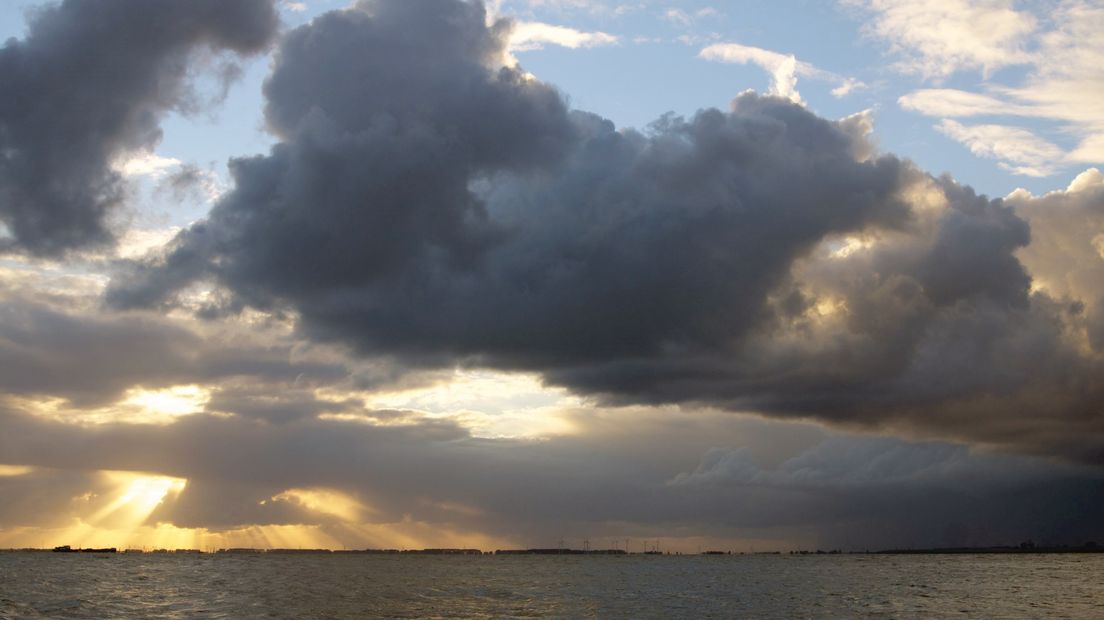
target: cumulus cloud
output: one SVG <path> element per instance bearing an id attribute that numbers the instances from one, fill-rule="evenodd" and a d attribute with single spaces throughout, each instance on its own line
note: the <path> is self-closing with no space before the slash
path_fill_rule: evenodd
<path id="1" fill-rule="evenodd" d="M 1014 191 L 1006 199 L 1031 226 L 1033 242 L 1019 251 L 1019 256 L 1034 276 L 1033 285 L 1056 298 L 1072 304 L 1071 311 L 1084 318 L 1080 326 L 1091 348 L 1100 351 L 1104 345 L 1104 293 L 1099 286 L 1104 279 L 1104 176 L 1098 169 L 1092 168 L 1078 175 L 1065 190 L 1053 192 L 1037 197 L 1023 190 Z"/>
<path id="2" fill-rule="evenodd" d="M 71 0 L 32 11 L 25 39 L 11 39 L 0 50 L 0 80 L 6 87 L 0 106 L 0 220 L 11 236 L 0 240 L 0 250 L 25 252 L 37 255 L 59 255 L 71 249 L 106 244 L 114 239 L 107 218 L 124 200 L 123 174 L 144 170 L 140 163 L 115 167 L 116 162 L 150 151 L 160 139 L 159 120 L 168 110 L 188 108 L 193 98 L 187 87 L 192 58 L 203 51 L 249 54 L 263 49 L 275 34 L 278 22 L 271 0 L 251 0 L 229 3 L 210 0 L 154 0 L 138 3 L 114 1 L 90 3 Z"/>
<path id="3" fill-rule="evenodd" d="M 701 50 L 699 56 L 706 59 L 741 64 L 752 63 L 759 66 L 771 74 L 770 94 L 789 99 L 796 103 L 802 103 L 802 99 L 796 88 L 798 66 L 795 57 L 755 47 L 729 43 L 711 45 Z"/>
<path id="4" fill-rule="evenodd" d="M 753 63 L 771 74 L 770 94 L 786 98 L 796 103 L 803 103 L 802 99 L 796 88 L 798 75 L 838 84 L 832 91 L 833 96 L 842 97 L 857 89 L 866 86 L 861 82 L 852 78 L 847 78 L 819 69 L 808 63 L 798 61 L 794 56 L 760 48 L 733 43 L 716 43 L 703 48 L 699 53 L 699 57 L 715 61 L 742 64 Z"/>
<path id="5" fill-rule="evenodd" d="M 784 99 L 742 94 L 729 112 L 705 109 L 689 119 L 666 116 L 644 133 L 622 130 L 594 115 L 569 111 L 554 89 L 501 64 L 509 30 L 508 22 L 487 23 L 481 7 L 452 1 L 379 2 L 328 15 L 287 35 L 266 85 L 266 119 L 280 141 L 269 154 L 234 161 L 235 185 L 205 219 L 179 234 L 163 256 L 115 278 L 108 298 L 119 308 L 171 304 L 180 290 L 201 281 L 225 290 L 227 311 L 248 307 L 292 313 L 302 337 L 348 345 L 363 355 L 387 355 L 407 368 L 447 368 L 460 364 L 539 373 L 546 382 L 613 403 L 704 403 L 730 410 L 945 437 L 1099 464 L 1104 426 L 1096 405 L 1104 395 L 1100 348 L 1084 335 L 1092 330 L 1091 298 L 1064 299 L 1035 288 L 1019 253 L 1031 243 L 1031 225 L 1007 202 L 982 196 L 948 178 L 932 178 L 907 161 L 877 153 L 867 140 L 868 118 L 827 121 Z"/>

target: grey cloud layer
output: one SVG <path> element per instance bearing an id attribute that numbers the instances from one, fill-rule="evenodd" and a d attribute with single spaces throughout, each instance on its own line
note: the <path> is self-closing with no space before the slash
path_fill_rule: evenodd
<path id="1" fill-rule="evenodd" d="M 10 396 L 34 399 L 61 398 L 70 407 L 93 408 L 116 403 L 128 388 L 158 389 L 183 384 L 209 384 L 220 389 L 211 409 L 225 411 L 231 402 L 242 415 L 264 415 L 263 398 L 248 398 L 257 391 L 256 382 L 266 386 L 257 397 L 278 388 L 292 402 L 299 391 L 346 380 L 352 368 L 341 359 L 313 359 L 307 355 L 293 356 L 296 342 L 265 335 L 250 338 L 234 331 L 200 333 L 179 322 L 147 316 L 101 316 L 16 295 L 0 295 L 0 403 Z M 286 403 L 267 412 L 277 419 L 292 415 Z M 313 410 L 303 401 L 296 415 L 307 415 Z"/>
<path id="2" fill-rule="evenodd" d="M 826 547 L 1005 544 L 1031 538 L 1052 543 L 1078 543 L 1101 536 L 1104 484 L 1097 472 L 1030 459 L 972 454 L 961 446 L 910 443 L 889 439 L 823 435 L 814 429 L 712 414 L 681 418 L 673 412 L 585 413 L 578 420 L 592 432 L 540 441 L 475 439 L 449 421 L 426 421 L 390 427 L 305 419 L 286 425 L 271 425 L 248 419 L 195 416 L 168 427 L 114 425 L 91 432 L 1 411 L 0 454 L 12 461 L 55 468 L 0 480 L 0 491 L 11 500 L 0 505 L 0 528 L 48 524 L 41 515 L 54 514 L 60 526 L 74 509 L 73 498 L 98 488 L 97 477 L 82 472 L 99 468 L 155 472 L 189 479 L 185 491 L 163 503 L 148 521 L 221 530 L 256 524 L 317 524 L 348 545 L 393 545 L 394 541 L 359 539 L 327 515 L 272 498 L 288 488 L 326 488 L 349 494 L 370 508 L 363 520 L 383 524 L 414 520 L 463 532 L 484 533 L 533 545 L 548 545 L 563 537 L 645 537 L 689 535 L 723 538 L 755 537 Z M 771 464 L 759 453 L 782 460 Z"/>
<path id="3" fill-rule="evenodd" d="M 247 54 L 263 50 L 275 34 L 279 22 L 271 0 L 68 0 L 33 11 L 26 39 L 10 39 L 0 50 L 0 219 L 11 235 L 0 239 L 0 250 L 55 256 L 71 249 L 108 244 L 114 238 L 106 219 L 123 200 L 124 186 L 111 164 L 128 153 L 154 147 L 160 139 L 159 119 L 169 110 L 186 108 L 191 103 L 187 83 L 193 53 L 204 49 Z"/>
<path id="4" fill-rule="evenodd" d="M 292 308 L 307 336 L 348 344 L 366 355 L 392 355 L 410 365 L 476 364 L 541 372 L 547 381 L 617 402 L 704 402 L 732 409 L 866 426 L 887 426 L 1093 462 L 1104 462 L 1104 386 L 1099 339 L 1083 340 L 1094 329 L 1098 300 L 1031 291 L 1032 276 L 1019 257 L 1031 241 L 1031 226 L 1008 204 L 981 196 L 947 178 L 935 179 L 892 155 L 872 155 L 861 118 L 827 121 L 788 101 L 742 94 L 728 113 L 705 109 L 689 119 L 663 118 L 646 132 L 618 131 L 600 117 L 568 110 L 552 88 L 500 64 L 508 23 L 486 26 L 481 6 L 446 0 L 376 1 L 320 18 L 286 36 L 266 87 L 268 123 L 282 141 L 267 155 L 233 161 L 235 185 L 204 221 L 181 233 L 165 255 L 116 280 L 108 297 L 119 307 L 168 304 L 176 291 L 197 280 L 214 280 L 234 297 L 227 307 Z M 874 242 L 868 250 L 830 256 L 848 234 Z M 1076 199 L 1099 204 L 1101 192 L 1085 190 Z"/>

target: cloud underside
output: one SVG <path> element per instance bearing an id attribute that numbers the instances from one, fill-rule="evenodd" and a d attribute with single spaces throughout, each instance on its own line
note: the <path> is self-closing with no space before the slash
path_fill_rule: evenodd
<path id="1" fill-rule="evenodd" d="M 665 548 L 688 550 L 704 541 L 743 551 L 756 539 L 773 548 L 889 547 L 904 544 L 988 545 L 1028 539 L 1079 543 L 1099 534 L 1101 479 L 1087 470 L 1003 457 L 971 455 L 965 448 L 938 444 L 910 444 L 899 440 L 826 436 L 810 427 L 792 427 L 716 414 L 680 419 L 675 412 L 642 410 L 629 412 L 577 412 L 589 432 L 540 442 L 475 439 L 448 423 L 383 427 L 305 419 L 287 426 L 195 415 L 172 426 L 117 426 L 91 435 L 72 426 L 2 412 L 4 455 L 29 465 L 0 469 L 0 544 L 180 546 L 473 547 L 543 546 L 611 538 L 663 539 Z M 763 455 L 792 454 L 776 464 Z M 717 448 L 747 441 L 751 448 Z"/>
<path id="2" fill-rule="evenodd" d="M 863 115 L 831 122 L 783 99 L 744 94 L 729 112 L 705 110 L 688 119 L 666 117 L 645 133 L 618 130 L 600 117 L 568 109 L 554 88 L 500 63 L 510 37 L 507 22 L 486 25 L 481 7 L 460 2 L 374 2 L 371 9 L 327 14 L 286 35 L 265 88 L 267 122 L 280 141 L 269 154 L 233 161 L 234 186 L 205 220 L 182 232 L 165 252 L 113 281 L 108 299 L 118 307 L 172 307 L 186 288 L 204 281 L 221 292 L 202 312 L 211 317 L 247 307 L 294 312 L 303 337 L 348 345 L 366 356 L 390 356 L 411 369 L 471 365 L 540 373 L 545 381 L 612 403 L 696 403 L 736 410 L 948 437 L 1093 462 L 1102 460 L 1100 286 L 1069 287 L 1035 272 L 1069 252 L 1091 253 L 1100 227 L 1102 190 L 1098 173 L 1068 192 L 1011 202 L 987 199 L 948 178 L 934 178 L 892 155 L 874 155 Z M 1039 202 L 1056 202 L 1091 224 L 1062 230 L 1044 255 L 1032 250 L 1032 226 L 1047 227 Z M 1099 260 L 1089 257 L 1085 269 L 1099 274 Z"/>

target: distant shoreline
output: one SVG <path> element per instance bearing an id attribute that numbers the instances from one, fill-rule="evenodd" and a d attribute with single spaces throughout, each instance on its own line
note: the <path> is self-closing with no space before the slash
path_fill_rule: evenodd
<path id="1" fill-rule="evenodd" d="M 622 549 L 605 549 L 589 550 L 565 548 L 503 549 L 491 551 L 457 548 L 401 549 L 362 549 L 354 550 L 265 548 L 226 548 L 206 551 L 195 549 L 78 548 L 66 546 L 51 548 L 18 548 L 0 549 L 0 553 L 62 553 L 192 555 L 294 555 L 307 554 L 356 555 L 434 555 L 465 556 L 482 555 L 621 556 L 691 556 L 814 555 L 979 555 L 1042 554 L 1081 554 L 1104 553 L 1104 548 L 1094 543 L 1078 546 L 1036 546 L 1025 543 L 1019 546 L 961 547 L 902 549 L 890 549 L 871 551 L 809 550 L 745 552 L 711 550 L 694 553 L 647 551 L 643 552 L 627 552 Z"/>
<path id="2" fill-rule="evenodd" d="M 1100 553 L 1104 552 L 1104 548 L 1098 546 L 1060 547 L 996 547 L 974 548 L 969 547 L 955 548 L 909 549 L 895 549 L 872 552 L 878 554 L 921 555 L 934 555 L 943 554 L 947 555 L 962 554 L 1069 554 Z"/>

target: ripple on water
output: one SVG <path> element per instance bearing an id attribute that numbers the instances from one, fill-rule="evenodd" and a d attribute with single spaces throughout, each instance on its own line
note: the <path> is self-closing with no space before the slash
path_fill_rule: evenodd
<path id="1" fill-rule="evenodd" d="M 342 555 L 262 556 L 187 556 L 130 554 L 98 558 L 46 553 L 0 553 L 0 620 L 11 618 L 358 618 L 368 616 L 401 618 L 672 617 L 725 618 L 744 615 L 760 617 L 870 617 L 972 615 L 991 617 L 1058 615 L 1074 618 L 1099 618 L 1104 607 L 1104 590 L 1097 581 L 1104 572 L 1104 556 L 1036 555 L 996 556 L 680 556 L 582 557 L 510 556 L 451 557 Z"/>

